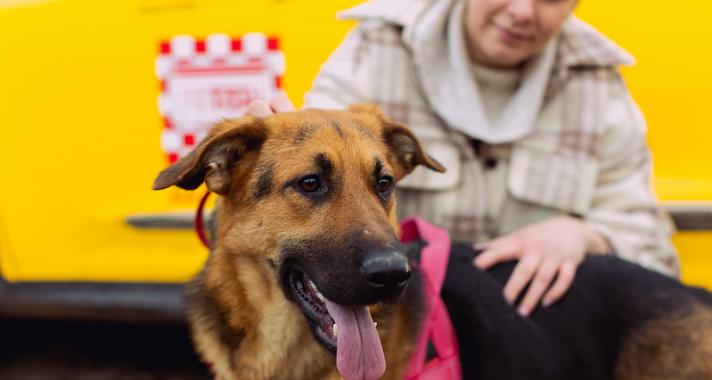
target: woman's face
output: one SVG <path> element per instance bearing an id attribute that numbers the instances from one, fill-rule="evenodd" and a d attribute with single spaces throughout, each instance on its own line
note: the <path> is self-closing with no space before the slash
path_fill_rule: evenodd
<path id="1" fill-rule="evenodd" d="M 499 67 L 512 67 L 520 64 L 538 54 L 550 39 L 558 33 L 563 23 L 572 12 L 578 0 L 466 0 L 465 21 L 466 36 L 471 59 L 475 62 L 486 66 Z"/>

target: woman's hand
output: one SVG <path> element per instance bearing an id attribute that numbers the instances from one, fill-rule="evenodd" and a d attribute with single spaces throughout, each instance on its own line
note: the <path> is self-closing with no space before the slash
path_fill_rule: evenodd
<path id="1" fill-rule="evenodd" d="M 260 100 L 251 101 L 247 108 L 246 113 L 258 117 L 265 117 L 274 113 L 295 111 L 295 107 L 284 93 L 280 93 L 268 101 Z"/>
<path id="2" fill-rule="evenodd" d="M 580 219 L 567 216 L 561 216 L 535 223 L 514 232 L 475 247 L 484 251 L 473 261 L 476 266 L 484 270 L 504 261 L 519 260 L 504 289 L 504 296 L 509 303 L 513 304 L 527 284 L 531 285 L 520 303 L 518 310 L 522 316 L 529 316 L 543 297 L 542 306 L 548 306 L 560 299 L 570 287 L 575 275 L 576 270 L 586 253 L 610 253 L 610 247 L 606 239 Z"/>

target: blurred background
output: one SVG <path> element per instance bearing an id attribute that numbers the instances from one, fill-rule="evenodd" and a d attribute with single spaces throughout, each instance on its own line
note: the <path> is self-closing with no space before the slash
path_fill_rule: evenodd
<path id="1" fill-rule="evenodd" d="M 298 107 L 320 65 L 353 24 L 336 20 L 335 13 L 360 2 L 356 0 L 230 0 L 135 0 L 113 1 L 65 0 L 0 0 L 0 173 L 0 331 L 0 378 L 139 378 L 205 378 L 208 373 L 195 359 L 186 337 L 180 286 L 196 272 L 208 255 L 192 231 L 192 216 L 200 194 L 173 189 L 155 193 L 149 189 L 157 172 L 195 146 L 211 122 L 221 117 L 240 115 L 251 100 L 284 90 Z M 576 13 L 636 56 L 637 64 L 622 71 L 648 122 L 648 138 L 654 157 L 654 190 L 679 227 L 674 241 L 681 255 L 683 282 L 712 289 L 712 97 L 712 72 L 706 63 L 712 54 L 712 31 L 708 19 L 712 3 L 698 0 L 677 7 L 666 2 L 600 0 L 582 1 Z"/>

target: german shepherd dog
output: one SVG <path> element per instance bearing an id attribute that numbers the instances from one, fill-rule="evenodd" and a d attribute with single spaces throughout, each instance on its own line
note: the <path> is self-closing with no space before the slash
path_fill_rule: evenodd
<path id="1" fill-rule="evenodd" d="M 208 189 L 220 195 L 214 218 L 213 250 L 204 267 L 188 287 L 188 315 L 195 347 L 218 379 L 402 379 L 414 349 L 424 308 L 421 274 L 413 263 L 424 243 L 399 244 L 394 185 L 418 165 L 442 172 L 446 168 L 427 155 L 414 135 L 404 126 L 388 121 L 375 107 L 361 105 L 344 111 L 304 110 L 257 118 L 251 116 L 220 122 L 192 152 L 159 174 L 153 189 L 175 186 L 192 190 L 205 183 Z M 536 309 L 530 318 L 523 318 L 504 299 L 501 291 L 515 263 L 499 265 L 484 273 L 471 264 L 477 253 L 468 245 L 454 243 L 442 295 L 457 333 L 463 376 L 467 379 L 620 379 L 712 379 L 712 295 L 610 256 L 586 257 L 568 294 L 553 306 Z"/>

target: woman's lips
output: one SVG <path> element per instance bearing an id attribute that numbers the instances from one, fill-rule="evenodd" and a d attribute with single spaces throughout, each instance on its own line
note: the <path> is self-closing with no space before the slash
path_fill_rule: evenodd
<path id="1" fill-rule="evenodd" d="M 512 45 L 533 40 L 533 36 L 512 31 L 505 27 L 499 25 L 495 23 L 493 23 L 494 28 L 497 30 L 498 34 L 503 41 L 507 44 Z"/>

